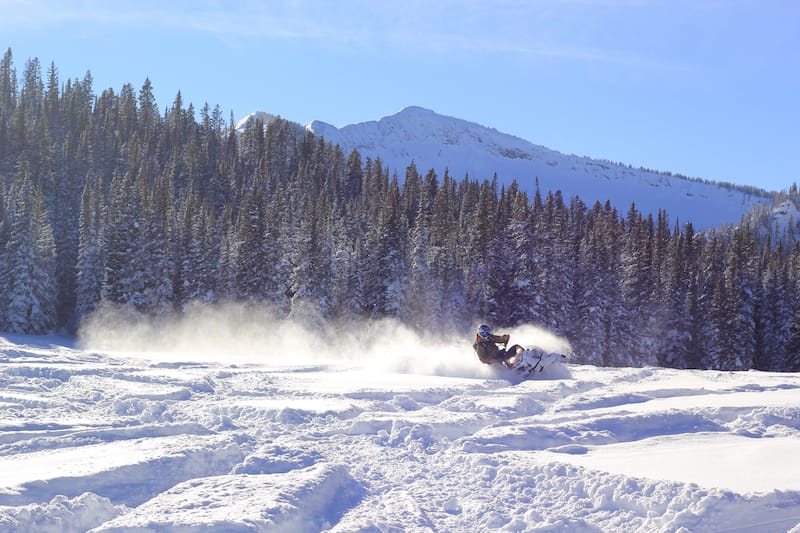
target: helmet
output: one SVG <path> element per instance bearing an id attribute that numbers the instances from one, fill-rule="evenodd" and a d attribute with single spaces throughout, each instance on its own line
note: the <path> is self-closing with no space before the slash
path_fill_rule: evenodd
<path id="1" fill-rule="evenodd" d="M 482 324 L 478 327 L 478 331 L 477 333 L 479 337 L 486 339 L 491 333 L 491 329 L 488 325 L 484 324 Z"/>

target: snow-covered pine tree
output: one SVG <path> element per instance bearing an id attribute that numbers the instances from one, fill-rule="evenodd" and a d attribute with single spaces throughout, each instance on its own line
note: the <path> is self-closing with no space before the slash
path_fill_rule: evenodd
<path id="1" fill-rule="evenodd" d="M 332 299 L 330 294 L 331 256 L 330 236 L 328 235 L 327 214 L 329 209 L 325 198 L 321 197 L 315 202 L 309 201 L 297 232 L 297 237 L 294 243 L 294 267 L 289 278 L 289 285 L 291 293 L 291 315 L 306 320 L 310 318 L 317 320 L 330 317 L 332 306 Z M 309 315 L 309 309 L 314 309 L 313 315 Z"/>
<path id="2" fill-rule="evenodd" d="M 407 230 L 402 215 L 399 186 L 395 175 L 388 183 L 385 177 L 376 176 L 376 180 L 385 182 L 385 193 L 384 200 L 372 213 L 372 222 L 367 233 L 365 255 L 363 268 L 364 276 L 364 299 L 367 314 L 372 318 L 401 317 L 406 295 L 406 269 L 403 243 Z M 378 171 L 384 176 L 383 171 Z"/>
<path id="3" fill-rule="evenodd" d="M 439 301 L 438 294 L 441 287 L 436 284 L 438 280 L 432 275 L 429 263 L 431 221 L 433 200 L 420 184 L 420 179 L 414 167 L 413 173 L 407 172 L 404 192 L 412 191 L 418 197 L 415 203 L 417 207 L 409 237 L 408 256 L 407 261 L 409 266 L 407 298 L 407 304 L 404 310 L 403 317 L 406 322 L 418 326 L 429 323 L 437 313 Z"/>
<path id="4" fill-rule="evenodd" d="M 572 210 L 565 205 L 560 191 L 548 192 L 543 203 L 537 189 L 531 209 L 531 234 L 529 238 L 535 271 L 535 289 L 531 320 L 562 335 L 570 335 L 573 322 L 572 312 L 576 301 L 574 293 L 577 256 L 575 229 L 572 219 Z M 581 204 L 581 208 L 573 210 L 581 218 L 585 210 Z"/>
<path id="5" fill-rule="evenodd" d="M 7 247 L 10 236 L 10 226 L 12 222 L 9 211 L 11 206 L 7 202 L 5 182 L 0 175 L 0 330 L 5 330 L 8 328 L 7 319 L 7 307 L 8 301 L 3 295 L 8 294 L 9 290 L 9 270 L 8 249 Z"/>
<path id="6" fill-rule="evenodd" d="M 215 236 L 219 243 L 218 262 L 216 266 L 217 278 L 216 290 L 220 300 L 236 299 L 238 294 L 236 275 L 237 270 L 236 265 L 237 250 L 238 246 L 237 227 L 231 204 L 225 204 L 216 220 L 215 227 Z"/>
<path id="7" fill-rule="evenodd" d="M 506 193 L 510 199 L 508 232 L 510 240 L 507 258 L 512 269 L 511 295 L 508 309 L 509 315 L 508 319 L 509 323 L 514 325 L 528 323 L 536 316 L 536 294 L 538 290 L 535 284 L 537 276 L 535 252 L 532 246 L 532 237 L 530 209 L 527 194 L 519 189 L 518 183 L 514 181 Z"/>
<path id="8" fill-rule="evenodd" d="M 641 364 L 655 364 L 655 342 L 659 337 L 653 334 L 660 329 L 660 322 L 655 315 L 657 308 L 654 300 L 656 289 L 652 273 L 653 261 L 652 254 L 653 248 L 654 228 L 652 215 L 644 218 L 633 203 L 629 208 L 624 225 L 625 234 L 621 260 L 623 300 L 624 304 L 625 320 L 629 328 L 628 348 L 632 356 Z"/>
<path id="9" fill-rule="evenodd" d="M 578 284 L 582 289 L 578 300 L 575 327 L 576 335 L 574 345 L 577 357 L 591 364 L 606 365 L 618 365 L 620 354 L 614 335 L 619 324 L 618 318 L 622 291 L 619 261 L 619 245 L 617 215 L 608 202 L 604 205 L 596 202 L 587 217 L 585 230 L 579 249 Z"/>
<path id="10" fill-rule="evenodd" d="M 345 217 L 333 217 L 332 239 L 333 247 L 331 251 L 331 286 L 330 290 L 332 301 L 331 315 L 336 319 L 345 323 L 355 323 L 360 317 L 364 308 L 363 293 L 359 254 L 361 250 L 361 243 L 359 238 L 350 239 Z"/>
<path id="11" fill-rule="evenodd" d="M 520 261 L 514 256 L 514 244 L 512 240 L 509 225 L 511 213 L 511 202 L 503 187 L 500 194 L 499 200 L 492 224 L 493 233 L 486 248 L 483 253 L 486 260 L 486 272 L 484 282 L 484 310 L 483 316 L 496 326 L 504 327 L 516 325 L 510 320 L 515 308 L 522 303 L 515 299 L 515 276 Z"/>
<path id="12" fill-rule="evenodd" d="M 22 333 L 42 334 L 51 330 L 57 323 L 56 309 L 55 248 L 52 232 L 45 207 L 41 189 L 32 185 L 28 172 L 27 163 L 21 160 L 15 185 L 11 193 L 13 210 L 9 239 L 6 246 L 8 266 L 8 291 L 4 294 L 7 326 L 11 332 Z"/>
<path id="13" fill-rule="evenodd" d="M 42 189 L 36 189 L 33 214 L 34 229 L 34 240 L 35 258 L 33 264 L 31 292 L 31 300 L 33 304 L 29 310 L 28 321 L 28 332 L 35 334 L 44 334 L 53 330 L 59 322 L 57 305 L 59 293 L 56 272 L 57 258 L 56 247 L 49 215 L 46 209 Z"/>
<path id="14" fill-rule="evenodd" d="M 789 264 L 779 258 L 786 256 L 781 243 L 773 250 L 767 248 L 764 266 L 762 296 L 756 317 L 757 323 L 757 341 L 753 361 L 753 368 L 760 370 L 788 370 L 786 363 L 789 351 L 794 309 L 797 303 L 796 294 L 791 290 L 792 284 L 789 273 Z"/>
<path id="15" fill-rule="evenodd" d="M 12 50 L 8 48 L 0 61 L 0 173 L 10 169 L 10 156 L 12 152 L 11 147 L 9 126 L 11 118 L 14 114 L 17 103 L 17 85 L 16 72 L 13 65 L 13 57 Z"/>
<path id="16" fill-rule="evenodd" d="M 214 230 L 215 219 L 212 206 L 200 202 L 199 198 L 188 205 L 195 206 L 183 216 L 188 219 L 188 235 L 184 236 L 186 240 L 186 247 L 181 266 L 181 290 L 184 295 L 178 301 L 183 305 L 194 300 L 209 303 L 217 300 L 219 274 L 217 270 L 219 262 L 219 247 Z"/>
<path id="17" fill-rule="evenodd" d="M 137 309 L 151 315 L 167 314 L 172 308 L 174 300 L 173 280 L 174 267 L 170 234 L 174 218 L 174 203 L 168 181 L 165 177 L 158 176 L 151 185 L 144 181 L 139 184 L 148 188 L 139 192 L 143 200 L 141 220 L 143 226 L 138 233 L 136 242 L 139 292 L 135 299 Z"/>
<path id="18" fill-rule="evenodd" d="M 439 332 L 454 328 L 464 328 L 473 317 L 466 304 L 464 284 L 464 273 L 460 263 L 463 253 L 463 245 L 459 239 L 459 215 L 457 185 L 445 169 L 441 186 L 437 188 L 434 181 L 426 177 L 424 194 L 428 197 L 433 196 L 433 203 L 430 222 L 427 262 L 429 268 L 431 296 L 433 300 L 432 307 L 427 311 L 431 319 L 430 330 Z"/>
<path id="19" fill-rule="evenodd" d="M 97 177 L 93 179 L 87 176 L 82 194 L 79 224 L 79 248 L 77 264 L 76 301 L 76 317 L 78 321 L 88 316 L 97 306 L 101 299 L 101 293 L 104 277 L 103 234 L 104 216 L 101 179 Z"/>
<path id="20" fill-rule="evenodd" d="M 133 185 L 133 177 L 116 173 L 112 179 L 109 203 L 103 237 L 105 268 L 101 297 L 103 301 L 114 304 L 135 306 L 142 289 L 141 271 L 136 254 L 139 251 L 136 244 L 140 242 L 142 202 L 139 189 Z"/>
<path id="21" fill-rule="evenodd" d="M 467 234 L 464 238 L 465 246 L 464 263 L 467 307 L 472 310 L 475 318 L 487 321 L 491 310 L 489 300 L 491 296 L 491 290 L 488 284 L 488 273 L 490 262 L 488 254 L 491 241 L 495 230 L 493 223 L 496 219 L 497 203 L 496 181 L 491 182 L 484 180 L 477 190 L 467 191 L 467 196 L 462 206 L 462 214 L 467 222 L 465 229 Z"/>
<path id="22" fill-rule="evenodd" d="M 242 204 L 238 214 L 236 226 L 236 233 L 233 251 L 232 266 L 235 270 L 236 294 L 237 299 L 257 301 L 265 297 L 264 288 L 263 270 L 265 266 L 265 253 L 267 244 L 264 240 L 266 222 L 265 217 L 266 199 L 254 180 L 250 185 L 247 193 L 242 200 Z"/>
<path id="23" fill-rule="evenodd" d="M 688 257 L 687 252 L 692 246 L 693 233 L 689 226 L 689 231 L 681 233 L 677 228 L 672 234 L 670 250 L 665 260 L 668 265 L 662 278 L 662 286 L 659 292 L 660 299 L 660 320 L 662 324 L 663 332 L 656 346 L 656 355 L 659 365 L 682 368 L 688 366 L 688 361 L 691 356 L 689 352 L 691 345 L 691 326 L 694 318 L 689 314 L 688 303 L 690 280 L 691 257 Z"/>

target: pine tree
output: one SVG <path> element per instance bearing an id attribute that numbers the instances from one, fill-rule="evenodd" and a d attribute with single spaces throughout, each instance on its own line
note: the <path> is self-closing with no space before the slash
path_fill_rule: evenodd
<path id="1" fill-rule="evenodd" d="M 755 351 L 755 314 L 757 294 L 752 288 L 751 284 L 756 275 L 751 271 L 752 249 L 752 234 L 748 228 L 739 228 L 733 232 L 730 244 L 725 249 L 723 258 L 724 264 L 722 272 L 714 288 L 712 321 L 715 329 L 714 348 L 717 352 L 711 363 L 711 367 L 729 370 L 742 370 L 752 368 L 752 358 Z"/>
<path id="2" fill-rule="evenodd" d="M 101 299 L 101 293 L 104 276 L 104 256 L 103 237 L 104 217 L 102 203 L 102 187 L 99 179 L 93 179 L 87 177 L 82 195 L 79 229 L 80 240 L 77 267 L 76 302 L 76 318 L 80 320 L 86 317 L 94 311 Z"/>
<path id="3" fill-rule="evenodd" d="M 800 305 L 796 305 L 800 300 L 800 243 L 795 242 L 792 247 L 791 251 L 788 255 L 788 273 L 791 283 L 787 297 L 788 302 L 795 304 L 791 306 L 791 318 L 788 324 L 788 330 L 787 343 L 785 349 L 785 357 L 783 362 L 781 362 L 779 370 L 794 372 L 800 371 Z"/>
<path id="4" fill-rule="evenodd" d="M 655 283 L 652 270 L 653 266 L 653 251 L 654 229 L 652 216 L 644 218 L 632 203 L 625 221 L 625 234 L 621 260 L 623 301 L 626 324 L 630 325 L 628 341 L 630 352 L 639 364 L 655 364 L 656 347 L 654 342 L 660 338 L 661 324 L 657 316 L 657 306 L 655 300 Z"/>
<path id="5" fill-rule="evenodd" d="M 486 263 L 484 283 L 484 310 L 482 315 L 493 324 L 503 327 L 513 325 L 511 318 L 514 306 L 519 304 L 514 299 L 514 279 L 518 262 L 513 254 L 513 244 L 509 228 L 510 214 L 510 201 L 505 191 L 501 191 L 500 200 L 492 226 L 494 234 L 490 238 L 488 245 L 484 252 Z"/>
<path id="6" fill-rule="evenodd" d="M 56 272 L 56 247 L 51 226 L 42 193 L 39 189 L 36 193 L 33 214 L 34 226 L 33 230 L 35 255 L 33 264 L 31 292 L 32 305 L 29 309 L 27 323 L 28 332 L 35 334 L 44 334 L 52 330 L 58 323 L 58 318 L 57 308 L 58 296 Z"/>
<path id="7" fill-rule="evenodd" d="M 669 266 L 667 278 L 663 279 L 664 287 L 662 291 L 661 312 L 661 319 L 663 323 L 664 333 L 657 347 L 658 363 L 664 366 L 683 368 L 689 366 L 690 353 L 691 329 L 693 318 L 689 312 L 690 266 L 686 264 L 692 260 L 687 253 L 692 246 L 693 233 L 689 225 L 686 232 L 682 233 L 676 230 L 673 234 L 671 251 L 666 261 Z"/>
<path id="8" fill-rule="evenodd" d="M 331 267 L 330 263 L 331 251 L 325 230 L 328 205 L 322 197 L 314 204 L 309 204 L 301 221 L 295 245 L 295 259 L 289 282 L 291 294 L 291 315 L 305 320 L 312 319 L 317 322 L 322 317 L 329 317 L 333 305 L 329 292 Z"/>
<path id="9" fill-rule="evenodd" d="M 50 225 L 48 220 L 41 189 L 34 187 L 29 178 L 26 162 L 22 159 L 18 171 L 17 185 L 12 191 L 13 219 L 8 242 L 6 246 L 8 262 L 8 291 L 5 295 L 6 322 L 10 331 L 17 333 L 43 334 L 55 327 L 57 320 L 55 305 L 57 296 L 55 278 L 55 246 Z"/>
<path id="10" fill-rule="evenodd" d="M 373 214 L 374 220 L 367 235 L 364 265 L 364 299 L 368 316 L 374 318 L 397 317 L 401 316 L 405 298 L 405 275 L 406 269 L 404 259 L 403 238 L 407 230 L 402 223 L 399 185 L 395 177 L 386 187 L 386 199 L 383 205 L 376 209 Z"/>
<path id="11" fill-rule="evenodd" d="M 528 322 L 535 316 L 536 295 L 537 289 L 535 285 L 537 276 L 536 261 L 531 244 L 531 220 L 527 194 L 519 190 L 516 180 L 509 189 L 508 194 L 510 198 L 510 217 L 508 230 L 510 241 L 506 259 L 511 267 L 512 271 L 511 297 L 509 303 L 509 324 L 520 324 Z"/>
<path id="12" fill-rule="evenodd" d="M 578 323 L 579 340 L 575 344 L 580 348 L 579 352 L 592 364 L 613 365 L 625 364 L 629 358 L 620 345 L 620 340 L 625 338 L 622 334 L 621 328 L 624 323 L 622 300 L 622 280 L 620 260 L 621 254 L 620 238 L 621 230 L 619 226 L 617 213 L 607 201 L 604 206 L 597 202 L 593 207 L 587 220 L 587 229 L 580 247 L 580 273 L 582 277 L 583 297 L 579 305 Z"/>
<path id="13" fill-rule="evenodd" d="M 158 137 L 158 127 L 160 123 L 160 117 L 153 92 L 153 87 L 149 78 L 146 78 L 139 92 L 138 103 L 138 132 L 140 140 L 146 148 L 152 148 Z"/>
<path id="14" fill-rule="evenodd" d="M 699 326 L 698 353 L 697 358 L 699 368 L 716 368 L 721 357 L 721 348 L 719 344 L 722 300 L 722 284 L 721 280 L 724 262 L 724 249 L 721 239 L 715 231 L 711 229 L 706 238 L 706 242 L 700 255 L 697 279 L 697 289 L 698 295 L 697 302 L 698 316 L 704 317 Z"/>
<path id="15" fill-rule="evenodd" d="M 465 256 L 465 273 L 467 292 L 467 306 L 475 312 L 475 317 L 481 317 L 481 320 L 486 320 L 492 310 L 490 302 L 492 290 L 489 284 L 488 276 L 491 258 L 488 256 L 494 231 L 492 224 L 496 217 L 496 204 L 497 200 L 496 183 L 484 181 L 480 187 L 476 205 L 469 211 L 464 213 L 466 219 L 472 221 L 469 225 Z"/>
<path id="16" fill-rule="evenodd" d="M 136 261 L 137 245 L 141 228 L 140 216 L 142 203 L 138 189 L 133 185 L 131 177 L 116 174 L 112 180 L 107 220 L 103 234 L 103 245 L 105 261 L 105 268 L 103 286 L 101 292 L 102 300 L 114 304 L 135 306 L 142 289 L 139 266 Z"/>
<path id="17" fill-rule="evenodd" d="M 417 207 L 409 239 L 409 256 L 407 260 L 409 267 L 409 276 L 407 296 L 407 303 L 404 315 L 405 321 L 416 325 L 428 324 L 438 313 L 439 295 L 442 288 L 438 284 L 439 279 L 434 276 L 429 265 L 429 259 L 432 255 L 430 248 L 430 236 L 433 205 L 433 200 L 421 189 L 419 177 L 414 169 L 412 174 L 407 173 L 404 191 L 418 196 L 416 203 Z M 407 185 L 410 178 L 417 185 Z"/>
<path id="18" fill-rule="evenodd" d="M 177 247 L 173 259 L 176 263 L 176 276 L 173 285 L 177 305 L 182 308 L 192 301 L 213 302 L 217 300 L 219 291 L 219 274 L 217 270 L 219 263 L 219 246 L 214 227 L 216 221 L 212 207 L 202 202 L 194 187 L 181 204 L 180 211 L 180 229 L 174 239 Z"/>
<path id="19" fill-rule="evenodd" d="M 573 216 L 582 217 L 584 208 L 575 201 L 571 209 L 564 204 L 560 191 L 555 193 L 549 192 L 543 204 L 538 194 L 535 195 L 531 215 L 531 233 L 530 242 L 534 256 L 533 263 L 536 267 L 534 282 L 536 286 L 535 305 L 532 310 L 532 321 L 563 335 L 570 335 L 573 321 L 573 309 L 578 300 L 575 296 L 575 276 L 577 272 L 577 247 L 572 244 L 577 241 Z"/>
<path id="20" fill-rule="evenodd" d="M 729 251 L 728 264 L 725 272 L 729 274 L 729 282 L 728 287 L 732 293 L 729 297 L 729 302 L 733 307 L 730 311 L 734 313 L 735 319 L 728 323 L 729 333 L 733 339 L 734 347 L 730 355 L 730 360 L 736 370 L 752 369 L 752 359 L 755 352 L 755 337 L 756 311 L 761 301 L 759 276 L 758 271 L 758 257 L 754 235 L 748 224 L 735 229 Z"/>
<path id="21" fill-rule="evenodd" d="M 174 291 L 172 282 L 174 273 L 173 257 L 170 253 L 172 249 L 170 242 L 171 221 L 174 217 L 173 204 L 167 180 L 161 176 L 148 190 L 141 190 L 140 196 L 143 200 L 142 225 L 134 244 L 137 250 L 138 281 L 135 302 L 137 310 L 153 315 L 165 314 L 172 309 Z M 146 184 L 142 182 L 140 187 Z"/>
<path id="22" fill-rule="evenodd" d="M 11 117 L 14 116 L 17 100 L 17 85 L 16 74 L 13 65 L 13 57 L 10 47 L 5 53 L 2 60 L 0 60 L 0 172 L 10 170 L 11 166 L 10 156 L 13 153 L 11 147 L 9 125 Z"/>
<path id="23" fill-rule="evenodd" d="M 458 229 L 458 207 L 456 185 L 446 170 L 440 187 L 435 187 L 435 174 L 431 173 L 425 180 L 422 195 L 426 198 L 433 197 L 428 234 L 429 240 L 426 260 L 428 265 L 430 282 L 428 294 L 432 301 L 428 312 L 430 329 L 434 331 L 443 331 L 453 328 L 463 327 L 474 316 L 466 304 L 463 269 L 459 263 L 459 252 L 461 248 Z"/>
<path id="24" fill-rule="evenodd" d="M 237 224 L 233 264 L 235 269 L 236 289 L 237 298 L 246 300 L 255 301 L 262 299 L 265 295 L 265 283 L 262 270 L 265 264 L 266 243 L 264 242 L 265 226 L 265 198 L 258 189 L 257 185 L 253 182 L 247 195 L 243 200 L 242 208 L 239 212 Z"/>
<path id="25" fill-rule="evenodd" d="M 42 77 L 40 61 L 36 58 L 31 58 L 26 62 L 23 75 L 22 88 L 20 94 L 20 103 L 24 102 L 25 118 L 26 125 L 33 125 L 44 112 L 44 85 Z"/>
<path id="26" fill-rule="evenodd" d="M 797 303 L 792 290 L 793 285 L 789 273 L 789 263 L 783 260 L 785 253 L 779 244 L 777 251 L 767 249 L 765 261 L 763 281 L 762 297 L 758 319 L 758 340 L 753 360 L 753 368 L 761 370 L 788 371 L 787 361 L 793 317 L 793 310 Z"/>
<path id="27" fill-rule="evenodd" d="M 220 300 L 238 299 L 238 292 L 236 276 L 237 236 L 237 226 L 231 204 L 225 204 L 215 224 L 219 246 L 218 262 L 216 269 L 218 276 L 216 290 Z"/>
<path id="28" fill-rule="evenodd" d="M 10 226 L 12 222 L 6 202 L 5 183 L 0 178 L 0 329 L 4 330 L 8 328 L 7 319 L 8 314 L 7 310 L 8 300 L 3 296 L 10 293 L 8 245 L 10 237 Z"/>
<path id="29" fill-rule="evenodd" d="M 365 305 L 363 297 L 363 286 L 360 269 L 360 244 L 358 239 L 350 239 L 346 219 L 340 216 L 333 218 L 332 223 L 333 242 L 331 272 L 331 296 L 332 300 L 331 313 L 335 318 L 346 323 L 351 323 L 360 318 Z"/>

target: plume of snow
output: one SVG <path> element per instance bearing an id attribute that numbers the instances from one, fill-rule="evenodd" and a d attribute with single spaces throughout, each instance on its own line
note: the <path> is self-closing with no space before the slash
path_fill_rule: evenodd
<path id="1" fill-rule="evenodd" d="M 151 359 L 171 362 L 187 360 L 233 364 L 262 364 L 274 366 L 295 366 L 350 362 L 354 365 L 379 371 L 415 374 L 481 378 L 493 376 L 491 367 L 480 364 L 472 348 L 473 335 L 456 334 L 436 335 L 419 332 L 394 320 L 374 320 L 345 325 L 325 322 L 310 312 L 296 313 L 287 318 L 278 318 L 278 313 L 266 306 L 238 303 L 196 304 L 188 306 L 182 314 L 154 317 L 138 315 L 114 306 L 103 306 L 85 320 L 79 329 L 78 345 L 89 350 L 133 354 L 144 354 Z M 509 330 L 512 342 L 567 354 L 570 350 L 569 342 L 535 325 L 523 325 Z"/>

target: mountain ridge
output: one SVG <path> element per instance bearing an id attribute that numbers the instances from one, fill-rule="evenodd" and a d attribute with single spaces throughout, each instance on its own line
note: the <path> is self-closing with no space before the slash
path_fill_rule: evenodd
<path id="1" fill-rule="evenodd" d="M 543 192 L 560 190 L 566 199 L 578 196 L 586 204 L 608 201 L 623 214 L 634 204 L 641 213 L 654 214 L 663 209 L 672 220 L 681 224 L 691 221 L 696 228 L 711 228 L 721 225 L 736 224 L 757 205 L 772 203 L 776 194 L 757 188 L 691 178 L 677 174 L 627 166 L 620 163 L 563 153 L 487 126 L 440 114 L 419 106 L 409 106 L 396 113 L 376 120 L 347 125 L 340 128 L 318 120 L 305 125 L 307 130 L 339 146 L 347 153 L 357 149 L 364 158 L 381 159 L 383 165 L 402 180 L 407 167 L 413 162 L 421 174 L 433 169 L 440 177 L 446 169 L 455 180 L 465 177 L 476 180 L 491 179 L 496 175 L 500 184 L 507 186 L 516 180 L 520 188 L 532 194 L 537 186 Z"/>

